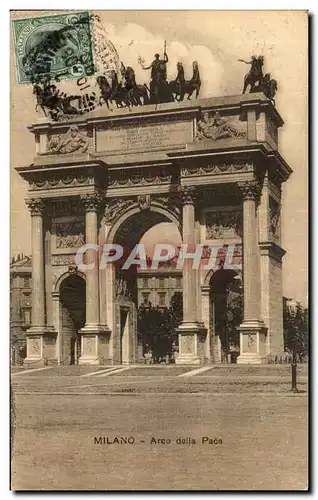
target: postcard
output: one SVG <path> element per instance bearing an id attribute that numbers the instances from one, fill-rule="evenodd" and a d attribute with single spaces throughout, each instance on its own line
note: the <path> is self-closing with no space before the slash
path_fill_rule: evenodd
<path id="1" fill-rule="evenodd" d="M 307 279 L 308 95 L 308 13 L 304 11 L 162 11 L 11 10 L 11 250 L 10 273 L 11 452 L 11 490 L 25 491 L 304 491 L 308 489 L 308 287 Z"/>

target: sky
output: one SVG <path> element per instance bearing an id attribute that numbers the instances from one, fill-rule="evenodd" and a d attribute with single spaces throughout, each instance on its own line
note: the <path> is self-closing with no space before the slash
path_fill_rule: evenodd
<path id="1" fill-rule="evenodd" d="M 162 56 L 165 39 L 169 56 L 168 71 L 168 80 L 176 78 L 176 61 L 183 61 L 186 77 L 190 79 L 192 60 L 198 60 L 202 82 L 200 97 L 210 97 L 241 94 L 244 75 L 248 67 L 237 59 L 248 59 L 253 55 L 263 55 L 265 59 L 264 72 L 269 72 L 278 82 L 276 106 L 285 123 L 279 134 L 279 150 L 294 172 L 283 188 L 282 219 L 282 246 L 287 251 L 283 263 L 283 294 L 307 305 L 308 228 L 307 217 L 308 150 L 307 115 L 307 51 L 307 14 L 302 11 L 97 11 L 103 26 L 126 66 L 133 65 L 138 83 L 149 82 L 150 72 L 143 71 L 137 61 L 139 55 L 148 65 L 153 59 L 154 53 L 159 52 Z M 41 114 L 35 112 L 35 102 L 30 85 L 17 85 L 14 68 L 14 57 L 11 57 L 11 254 L 31 253 L 30 232 L 30 217 L 24 201 L 28 186 L 15 172 L 14 167 L 31 164 L 35 153 L 34 139 L 26 126 L 39 119 Z M 41 12 L 16 11 L 12 15 L 17 18 L 41 15 Z M 153 237 L 155 229 L 147 235 Z"/>

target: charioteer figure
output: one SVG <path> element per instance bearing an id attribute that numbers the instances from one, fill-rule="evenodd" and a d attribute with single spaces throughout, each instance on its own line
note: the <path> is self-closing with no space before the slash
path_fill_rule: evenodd
<path id="1" fill-rule="evenodd" d="M 158 53 L 154 56 L 155 58 L 149 66 L 144 66 L 143 63 L 144 62 L 140 57 L 139 60 L 141 67 L 145 70 L 151 69 L 151 77 L 150 88 L 151 100 L 156 103 L 174 101 L 173 97 L 168 87 L 167 78 L 167 64 L 169 60 L 166 50 L 166 43 L 165 41 L 164 50 L 164 54 L 163 59 L 160 59 L 160 55 Z"/>
<path id="2" fill-rule="evenodd" d="M 167 76 L 167 72 L 166 65 L 169 61 L 168 56 L 166 52 L 164 52 L 164 58 L 160 60 L 160 56 L 157 52 L 155 55 L 155 58 L 149 66 L 145 67 L 142 65 L 143 70 L 147 70 L 151 69 L 151 80 L 156 82 L 160 82 L 164 81 L 165 83 Z"/>

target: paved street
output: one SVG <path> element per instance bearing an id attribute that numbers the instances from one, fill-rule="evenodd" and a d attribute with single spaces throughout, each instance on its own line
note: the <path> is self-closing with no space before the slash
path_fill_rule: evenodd
<path id="1" fill-rule="evenodd" d="M 14 371 L 12 378 L 16 423 L 14 435 L 12 484 L 14 489 L 93 489 L 97 490 L 210 489 L 219 490 L 230 489 L 305 489 L 307 484 L 307 375 L 305 366 L 299 367 L 299 395 L 290 394 L 290 367 L 273 365 L 265 367 L 209 367 L 205 370 L 186 367 L 83 367 L 56 367 L 27 372 Z M 127 442 L 121 444 L 121 437 Z"/>

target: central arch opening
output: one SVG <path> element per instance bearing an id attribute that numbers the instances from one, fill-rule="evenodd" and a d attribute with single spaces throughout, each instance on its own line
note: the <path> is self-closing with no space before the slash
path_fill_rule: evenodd
<path id="1" fill-rule="evenodd" d="M 182 294 L 182 271 L 176 270 L 176 259 L 160 264 L 158 269 L 153 269 L 152 265 L 156 244 L 168 244 L 174 247 L 176 256 L 182 240 L 178 226 L 168 215 L 148 209 L 133 214 L 122 223 L 116 232 L 113 242 L 120 245 L 124 248 L 124 257 L 128 256 L 137 244 L 145 251 L 147 264 L 146 268 L 133 264 L 127 270 L 122 269 L 122 262 L 116 266 L 116 302 L 119 333 L 118 337 L 121 362 L 125 362 L 125 354 L 132 343 L 128 338 L 135 337 L 136 357 L 139 362 L 173 362 L 173 351 L 177 349 L 177 336 L 175 332 L 176 324 L 175 314 L 171 309 L 175 304 L 182 315 L 182 301 L 176 299 L 175 294 Z"/>

